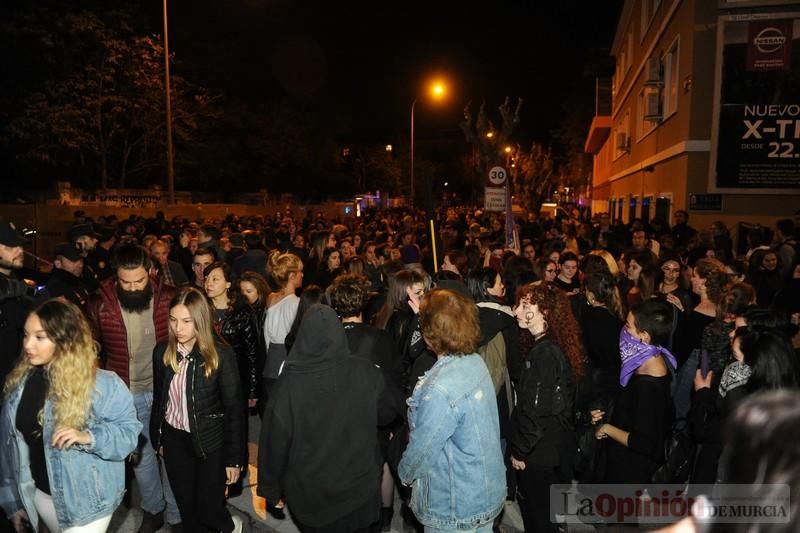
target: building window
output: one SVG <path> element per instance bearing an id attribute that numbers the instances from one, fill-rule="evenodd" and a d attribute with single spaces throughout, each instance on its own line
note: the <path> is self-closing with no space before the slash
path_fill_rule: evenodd
<path id="1" fill-rule="evenodd" d="M 661 0 L 643 0 L 641 3 L 642 8 L 640 26 L 640 42 L 643 42 L 649 29 L 661 4 Z"/>
<path id="2" fill-rule="evenodd" d="M 677 112 L 678 103 L 679 81 L 679 36 L 674 40 L 668 51 L 663 57 L 664 79 L 663 107 L 662 107 L 664 119 Z"/>
<path id="3" fill-rule="evenodd" d="M 614 155 L 615 160 L 625 154 L 629 153 L 631 149 L 631 142 L 630 135 L 631 131 L 630 126 L 630 111 L 626 111 L 622 119 L 614 129 L 614 135 L 613 139 L 615 148 Z"/>
<path id="4" fill-rule="evenodd" d="M 668 224 L 669 224 L 670 220 L 671 200 L 668 196 L 660 196 L 656 199 L 655 206 L 655 218 L 656 218 Z"/>
<path id="5" fill-rule="evenodd" d="M 627 50 L 626 48 L 627 56 L 627 62 L 625 72 L 627 75 L 627 71 L 631 68 L 633 61 L 634 54 L 633 53 L 633 29 L 632 26 L 628 33 L 627 38 Z"/>
<path id="6" fill-rule="evenodd" d="M 647 115 L 647 100 L 648 96 L 651 92 L 644 88 L 638 95 L 637 106 L 637 141 L 642 139 L 657 127 L 658 122 L 650 119 L 645 118 Z"/>
<path id="7" fill-rule="evenodd" d="M 627 223 L 631 223 L 636 217 L 638 201 L 638 197 L 632 195 L 630 198 L 628 218 Z"/>

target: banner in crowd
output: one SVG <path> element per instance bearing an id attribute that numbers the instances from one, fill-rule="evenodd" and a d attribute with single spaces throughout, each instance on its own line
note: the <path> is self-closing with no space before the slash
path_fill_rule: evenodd
<path id="1" fill-rule="evenodd" d="M 800 13 L 785 13 L 778 15 L 743 15 L 723 18 L 721 27 L 722 47 L 717 56 L 722 63 L 718 98 L 719 110 L 715 150 L 715 186 L 720 189 L 783 189 L 800 188 Z"/>

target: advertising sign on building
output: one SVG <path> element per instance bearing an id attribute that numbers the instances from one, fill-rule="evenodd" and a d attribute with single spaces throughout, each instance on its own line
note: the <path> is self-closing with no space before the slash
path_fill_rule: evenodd
<path id="1" fill-rule="evenodd" d="M 754 190 L 779 192 L 783 190 L 800 188 L 800 62 L 791 58 L 800 52 L 800 13 L 790 13 L 770 18 L 741 16 L 723 17 L 720 29 L 722 46 L 717 55 L 720 65 L 717 100 L 718 117 L 714 135 L 715 142 L 712 146 L 712 174 L 715 188 L 732 192 Z"/>
<path id="2" fill-rule="evenodd" d="M 789 71 L 791 62 L 792 20 L 776 20 L 774 21 L 753 21 L 748 23 L 747 61 L 747 71 L 754 72 L 773 71 L 778 70 Z"/>

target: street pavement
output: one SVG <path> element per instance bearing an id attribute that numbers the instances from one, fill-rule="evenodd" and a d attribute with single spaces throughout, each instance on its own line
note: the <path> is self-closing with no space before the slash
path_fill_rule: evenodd
<path id="1" fill-rule="evenodd" d="M 300 533 L 287 511 L 285 520 L 278 520 L 267 514 L 265 500 L 256 494 L 258 443 L 260 431 L 260 420 L 256 415 L 249 418 L 249 437 L 248 441 L 249 461 L 242 494 L 228 500 L 228 507 L 231 513 L 241 516 L 244 526 L 242 531 L 256 533 Z M 136 503 L 140 500 L 135 480 L 131 485 L 131 507 L 129 508 L 123 504 L 115 513 L 108 531 L 112 533 L 136 533 L 142 519 L 142 512 Z M 403 533 L 403 521 L 400 515 L 400 500 L 395 492 L 395 511 L 391 529 L 391 533 Z M 501 529 L 505 533 L 512 533 L 522 529 L 521 524 L 516 529 L 505 521 Z M 170 533 L 169 527 L 165 525 L 158 533 Z"/>

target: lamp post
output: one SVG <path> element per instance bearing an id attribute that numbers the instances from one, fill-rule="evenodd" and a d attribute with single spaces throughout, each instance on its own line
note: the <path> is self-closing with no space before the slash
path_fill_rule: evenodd
<path id="1" fill-rule="evenodd" d="M 414 126 L 415 106 L 417 102 L 417 98 L 415 98 L 411 104 L 410 121 L 410 203 L 413 208 L 414 204 L 415 190 L 414 167 L 414 141 L 415 137 L 414 130 Z M 440 99 L 444 97 L 447 91 L 447 88 L 443 81 L 435 81 L 430 86 L 431 96 L 435 99 Z"/>
<path id="2" fill-rule="evenodd" d="M 417 100 L 416 97 L 411 104 L 410 132 L 410 204 L 413 209 L 414 203 L 415 190 L 414 169 L 414 115 L 415 107 Z"/>
<path id="3" fill-rule="evenodd" d="M 171 95 L 170 80 L 169 56 L 168 33 L 167 4 L 167 0 L 163 0 L 164 47 L 165 68 L 166 116 L 167 158 L 168 204 L 175 205 L 174 167 L 172 137 Z"/>

